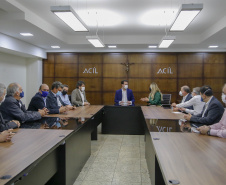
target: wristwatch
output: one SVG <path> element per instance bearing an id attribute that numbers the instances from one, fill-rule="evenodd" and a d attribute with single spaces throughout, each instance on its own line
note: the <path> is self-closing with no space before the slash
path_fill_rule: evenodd
<path id="1" fill-rule="evenodd" d="M 211 136 L 210 135 L 210 132 L 211 128 L 207 131 L 207 135 Z"/>

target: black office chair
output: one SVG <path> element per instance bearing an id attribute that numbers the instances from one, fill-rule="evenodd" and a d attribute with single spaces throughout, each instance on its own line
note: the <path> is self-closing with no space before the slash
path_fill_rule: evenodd
<path id="1" fill-rule="evenodd" d="M 171 105 L 171 94 L 163 94 L 163 100 L 161 102 L 162 106 L 165 107 L 170 107 Z"/>

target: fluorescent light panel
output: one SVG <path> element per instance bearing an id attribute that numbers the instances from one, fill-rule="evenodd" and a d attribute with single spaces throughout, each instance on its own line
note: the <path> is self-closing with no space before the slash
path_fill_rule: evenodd
<path id="1" fill-rule="evenodd" d="M 116 48 L 118 47 L 114 45 L 110 45 L 110 46 L 107 47 L 109 48 Z"/>
<path id="2" fill-rule="evenodd" d="M 200 12 L 203 8 L 203 4 L 182 4 L 181 10 L 180 11 L 176 19 L 170 29 L 170 31 L 184 31 L 185 29 L 194 19 Z"/>
<path id="3" fill-rule="evenodd" d="M 20 35 L 25 36 L 33 36 L 33 34 L 29 33 L 20 33 Z"/>
<path id="4" fill-rule="evenodd" d="M 55 49 L 57 48 L 60 48 L 60 46 L 52 46 L 50 47 Z"/>
<path id="5" fill-rule="evenodd" d="M 70 27 L 75 31 L 88 31 L 85 24 L 80 18 L 73 10 L 70 6 L 52 6 L 51 9 L 52 12 L 56 15 Z"/>
<path id="6" fill-rule="evenodd" d="M 149 45 L 148 48 L 157 48 L 157 46 L 155 45 Z"/>
<path id="7" fill-rule="evenodd" d="M 163 38 L 160 44 L 159 43 L 159 48 L 167 48 L 173 43 L 176 38 L 175 36 L 167 36 L 163 37 Z"/>
<path id="8" fill-rule="evenodd" d="M 98 47 L 105 47 L 104 43 L 102 42 L 98 36 L 86 36 L 86 38 L 93 46 Z"/>
<path id="9" fill-rule="evenodd" d="M 211 45 L 213 46 L 209 46 L 209 48 L 218 48 L 218 46 L 214 45 L 216 46 Z"/>

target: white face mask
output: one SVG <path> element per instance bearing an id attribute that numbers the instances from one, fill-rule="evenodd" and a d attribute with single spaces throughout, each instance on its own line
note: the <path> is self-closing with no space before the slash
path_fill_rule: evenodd
<path id="1" fill-rule="evenodd" d="M 221 96 L 223 102 L 226 104 L 226 96 L 223 92 L 222 94 L 222 98 Z"/>
<path id="2" fill-rule="evenodd" d="M 0 100 L 0 104 L 4 102 L 5 98 L 5 95 L 3 99 L 2 100 L 1 102 Z"/>
<path id="3" fill-rule="evenodd" d="M 182 91 L 180 91 L 179 94 L 180 96 L 184 96 L 182 94 Z"/>
<path id="4" fill-rule="evenodd" d="M 85 91 L 85 87 L 81 87 L 81 91 Z"/>
<path id="5" fill-rule="evenodd" d="M 124 85 L 124 88 L 127 89 L 128 89 L 128 85 Z"/>

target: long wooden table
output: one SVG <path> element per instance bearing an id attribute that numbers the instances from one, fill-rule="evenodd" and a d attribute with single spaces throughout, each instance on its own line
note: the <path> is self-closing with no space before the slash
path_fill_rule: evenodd
<path id="1" fill-rule="evenodd" d="M 151 132 L 151 140 L 150 149 L 148 153 L 146 150 L 146 154 L 152 155 L 151 174 L 150 172 L 152 184 L 156 185 L 167 184 L 171 184 L 169 180 L 175 180 L 179 181 L 183 185 L 198 185 L 202 184 L 207 185 L 224 185 L 226 181 L 226 156 L 225 158 L 226 150 L 226 139 L 216 137 L 208 136 L 192 133 L 161 133 Z"/>
<path id="2" fill-rule="evenodd" d="M 170 119 L 168 120 L 173 119 L 183 119 L 183 116 L 184 114 L 180 112 L 174 112 L 170 109 L 166 109 L 162 107 L 158 106 L 141 106 L 142 111 L 145 118 L 146 119 Z"/>
<path id="3" fill-rule="evenodd" d="M 13 184 L 16 180 L 19 185 L 26 177 L 30 176 L 30 173 L 34 175 L 36 179 L 35 178 L 32 185 L 37 184 L 44 184 L 59 170 L 57 165 L 58 153 L 57 149 L 59 145 L 64 143 L 64 140 L 73 132 L 70 130 L 49 130 L 23 129 L 19 129 L 13 138 L 11 142 L 0 143 L 0 172 L 1 176 L 9 177 L 9 179 L 0 179 L 0 185 L 7 184 Z M 45 168 L 41 168 L 42 170 L 38 169 L 41 165 L 45 165 Z"/>
<path id="4" fill-rule="evenodd" d="M 89 105 L 85 106 L 76 107 L 76 109 L 74 110 L 67 111 L 66 113 L 60 114 L 51 114 L 45 116 L 47 117 L 66 117 L 75 118 L 77 117 L 90 118 L 98 112 L 98 111 L 104 107 L 103 105 Z"/>

